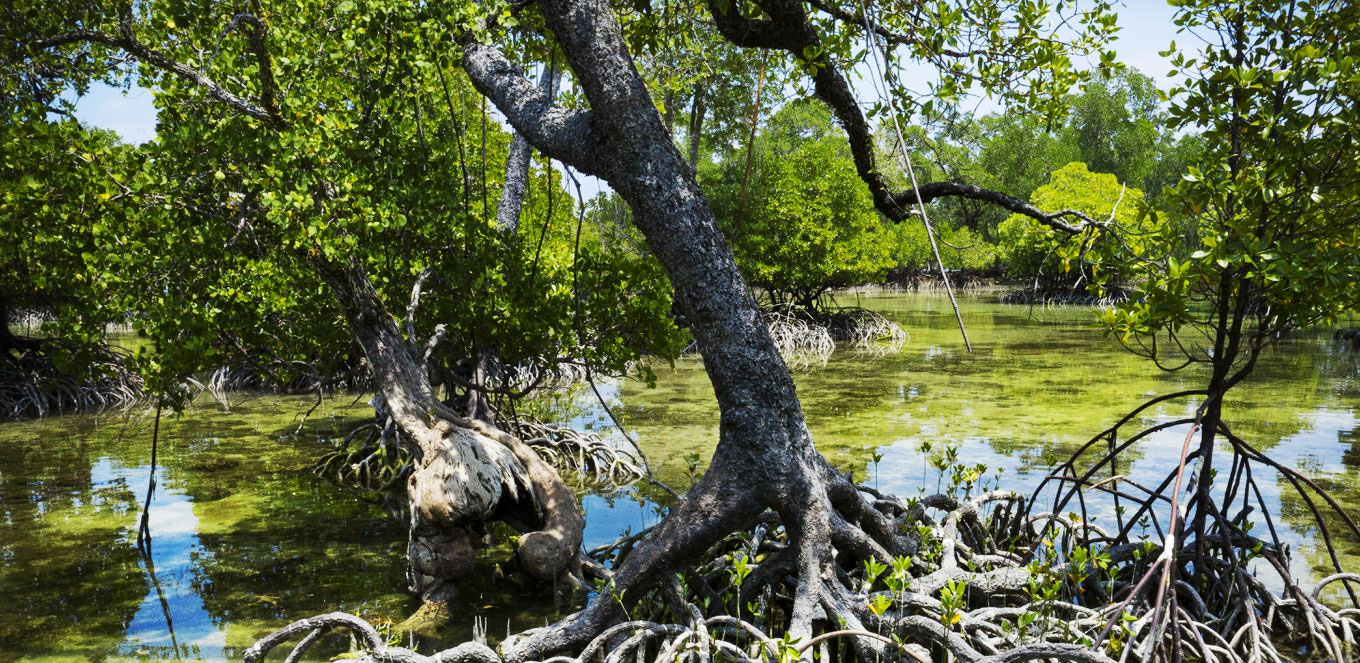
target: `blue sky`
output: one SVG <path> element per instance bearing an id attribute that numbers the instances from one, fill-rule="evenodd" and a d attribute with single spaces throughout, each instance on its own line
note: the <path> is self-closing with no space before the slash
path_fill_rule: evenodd
<path id="1" fill-rule="evenodd" d="M 86 124 L 115 131 L 124 141 L 140 144 L 155 137 L 156 111 L 153 105 L 151 91 L 136 86 L 127 91 L 102 84 L 91 85 L 89 93 L 78 100 L 76 114 L 79 119 Z"/>
<path id="2" fill-rule="evenodd" d="M 1123 63 L 1138 69 L 1155 80 L 1165 89 L 1171 81 L 1165 76 L 1170 70 L 1169 60 L 1158 53 L 1167 49 L 1175 36 L 1176 27 L 1173 23 L 1174 9 L 1162 0 L 1126 0 L 1125 6 L 1119 10 L 1120 35 L 1113 46 Z"/>
<path id="3" fill-rule="evenodd" d="M 1119 12 L 1120 34 L 1113 46 L 1122 61 L 1152 77 L 1165 87 L 1169 63 L 1157 53 L 1166 49 L 1174 36 L 1175 28 L 1171 21 L 1174 10 L 1161 0 L 1127 0 Z M 96 85 L 78 102 L 76 116 L 87 124 L 116 131 L 123 140 L 133 143 L 141 143 L 154 138 L 156 117 L 151 93 L 144 88 L 134 87 L 127 91 L 103 85 Z M 983 113 L 996 108 L 985 102 L 978 107 Z M 867 99 L 874 95 L 862 95 Z"/>

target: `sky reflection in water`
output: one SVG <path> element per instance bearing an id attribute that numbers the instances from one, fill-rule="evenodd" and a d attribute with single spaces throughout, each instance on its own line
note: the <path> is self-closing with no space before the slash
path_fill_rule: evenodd
<path id="1" fill-rule="evenodd" d="M 253 639 L 288 620 L 336 609 L 400 621 L 415 607 L 403 589 L 405 532 L 377 509 L 310 475 L 310 466 L 332 436 L 370 413 L 351 397 L 331 399 L 316 418 L 294 436 L 307 398 L 254 398 L 234 405 L 230 413 L 209 402 L 198 403 L 184 418 L 163 420 L 157 490 L 151 511 L 153 577 L 134 547 L 135 532 L 150 465 L 150 415 L 71 417 L 0 426 L 0 595 L 13 598 L 0 604 L 0 663 L 19 660 L 236 660 Z M 795 373 L 813 438 L 834 464 L 883 489 L 907 496 L 936 488 L 937 476 L 920 447 L 957 445 L 961 462 L 986 464 L 1008 489 L 1027 490 L 1044 477 L 1049 466 L 1149 396 L 1197 385 L 1195 373 L 1159 374 L 1090 327 L 1090 310 L 1004 306 L 984 297 L 965 298 L 963 309 L 976 352 L 963 352 L 947 301 L 934 296 L 842 296 L 883 312 L 901 322 L 912 336 L 901 352 L 877 356 L 849 350 L 837 353 L 826 367 Z M 1335 491 L 1345 508 L 1360 514 L 1360 357 L 1339 351 L 1323 334 L 1306 334 L 1284 341 L 1226 407 L 1234 431 Z M 717 435 L 717 411 L 699 361 L 689 358 L 659 370 L 656 390 L 634 383 L 600 385 L 603 396 L 647 453 L 660 478 L 680 490 L 689 486 L 685 456 L 708 457 Z M 492 637 L 542 623 L 558 613 L 545 592 L 516 578 L 479 573 L 460 598 L 447 639 L 466 638 L 472 614 L 488 615 Z M 586 546 L 590 548 L 658 521 L 653 505 L 631 491 L 611 496 L 585 495 Z M 1260 481 L 1265 500 L 1280 505 L 1287 536 L 1295 543 L 1295 570 L 1321 572 L 1325 562 L 1294 491 L 1272 477 Z M 1156 482 L 1175 462 L 1185 432 L 1168 429 L 1130 450 L 1121 469 L 1140 482 Z M 609 431 L 609 419 L 587 389 L 577 397 L 572 426 Z M 1140 426 L 1184 415 L 1194 404 L 1179 402 L 1149 411 Z M 1344 539 L 1347 563 L 1360 558 L 1360 542 Z M 867 459 L 874 448 L 885 456 L 876 466 Z M 1114 519 L 1107 509 L 1096 522 Z"/>

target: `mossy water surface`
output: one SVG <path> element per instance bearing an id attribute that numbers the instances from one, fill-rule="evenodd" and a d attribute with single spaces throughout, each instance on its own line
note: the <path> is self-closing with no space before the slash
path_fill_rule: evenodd
<path id="1" fill-rule="evenodd" d="M 136 528 L 150 473 L 151 411 L 0 424 L 0 597 L 0 661 L 235 660 L 255 638 L 292 619 L 337 609 L 398 622 L 416 608 L 404 589 L 405 530 L 376 507 L 310 474 L 311 465 L 333 437 L 372 414 L 363 398 L 328 398 L 299 430 L 300 415 L 313 405 L 310 397 L 241 397 L 228 410 L 207 399 L 161 422 L 150 565 L 135 549 Z M 842 303 L 865 305 L 899 321 L 911 336 L 899 353 L 839 350 L 825 366 L 794 373 L 817 446 L 838 466 L 886 490 L 908 495 L 935 489 L 939 476 L 928 457 L 956 444 L 961 462 L 987 464 L 1004 486 L 1023 490 L 1036 484 L 1056 461 L 1148 397 L 1197 385 L 1202 377 L 1192 371 L 1166 375 L 1101 336 L 1089 309 L 1006 306 L 986 297 L 966 297 L 961 303 L 975 351 L 964 351 L 947 299 L 913 295 L 841 296 Z M 1360 357 L 1332 343 L 1324 332 L 1284 339 L 1228 404 L 1227 417 L 1237 433 L 1333 490 L 1343 507 L 1360 514 Z M 689 485 L 687 456 L 707 459 L 717 435 L 717 412 L 701 362 L 690 357 L 658 370 L 657 388 L 629 382 L 600 385 L 602 395 L 649 456 L 660 478 L 680 489 Z M 552 605 L 551 589 L 500 576 L 494 565 L 509 553 L 502 540 L 453 608 L 453 619 L 440 640 L 466 638 L 474 615 L 487 616 L 492 637 L 544 623 L 566 608 Z M 1295 568 L 1321 575 L 1328 562 L 1303 502 L 1291 486 L 1270 476 L 1261 483 L 1296 548 Z M 626 492 L 612 495 L 583 494 L 589 546 L 657 521 L 655 506 Z M 1184 432 L 1167 431 L 1128 451 L 1122 470 L 1137 478 L 1157 477 L 1175 462 Z M 611 422 L 588 388 L 576 399 L 573 426 L 607 430 Z M 1360 558 L 1360 542 L 1343 535 L 1339 516 L 1326 519 L 1351 569 Z M 1182 416 L 1194 403 L 1180 402 L 1148 411 L 1138 425 Z M 319 660 L 337 652 L 318 648 Z"/>
<path id="2" fill-rule="evenodd" d="M 839 296 L 840 304 L 868 307 L 898 322 L 911 336 L 898 352 L 837 350 L 825 366 L 793 371 L 807 421 L 818 448 L 839 468 L 888 492 L 910 497 L 948 484 L 931 461 L 955 446 L 959 464 L 982 464 L 1001 487 L 1027 493 L 1087 441 L 1154 396 L 1203 387 L 1208 373 L 1198 366 L 1167 373 L 1103 335 L 1092 308 L 1007 305 L 988 295 L 963 296 L 958 303 L 974 349 L 966 350 L 948 299 L 937 295 L 877 293 Z M 1282 463 L 1302 470 L 1334 495 L 1341 509 L 1360 521 L 1360 354 L 1346 349 L 1324 329 L 1304 332 L 1279 340 L 1262 358 L 1252 376 L 1231 393 L 1224 410 L 1225 420 L 1236 434 Z M 670 368 L 658 368 L 656 389 L 633 383 L 621 384 L 617 412 L 665 481 L 687 487 L 687 457 L 708 458 L 717 439 L 718 412 L 700 360 L 689 356 Z M 1305 502 L 1289 482 L 1265 472 L 1258 477 L 1262 496 L 1276 514 L 1282 538 L 1294 548 L 1292 564 L 1296 576 L 1319 578 L 1333 571 Z M 1177 427 L 1150 436 L 1120 454 L 1118 474 L 1154 487 L 1177 463 L 1187 427 Z M 1360 540 L 1348 534 L 1344 519 L 1314 496 L 1346 570 L 1360 569 Z M 1199 400 L 1183 399 L 1153 406 L 1121 428 L 1121 439 L 1157 423 L 1190 416 Z M 1099 525 L 1115 524 L 1111 503 L 1090 504 Z"/>

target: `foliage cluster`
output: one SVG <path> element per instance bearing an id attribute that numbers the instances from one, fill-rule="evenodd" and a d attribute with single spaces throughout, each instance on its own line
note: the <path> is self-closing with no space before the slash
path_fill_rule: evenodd
<path id="1" fill-rule="evenodd" d="M 430 352 L 445 373 L 465 374 L 480 356 L 494 356 L 508 382 L 556 370 L 564 363 L 611 375 L 637 370 L 642 356 L 670 357 L 679 351 L 680 335 L 670 318 L 670 294 L 660 269 L 628 232 L 579 214 L 558 170 L 534 164 L 517 233 L 501 233 L 494 220 L 510 138 L 444 48 L 456 22 L 434 9 L 352 0 L 333 7 L 301 2 L 268 32 L 269 63 L 258 61 L 247 24 L 224 37 L 217 25 L 235 24 L 230 13 L 214 18 L 198 6 L 159 5 L 136 17 L 136 40 L 156 44 L 163 56 L 194 62 L 209 44 L 205 74 L 227 81 L 244 71 L 247 85 L 258 85 L 261 66 L 288 83 L 287 94 L 269 99 L 274 119 L 262 123 L 210 98 L 203 89 L 159 68 L 142 65 L 136 80 L 156 91 L 157 137 L 143 146 L 120 145 L 107 134 L 85 130 L 68 116 L 73 100 L 59 90 L 78 73 L 121 83 L 128 72 L 101 73 L 100 46 L 32 54 L 30 78 L 9 77 L 2 94 L 7 114 L 0 226 L 8 240 L 0 250 L 0 296 L 14 309 L 51 308 L 56 318 L 42 333 L 98 343 L 110 322 L 129 322 L 146 338 L 136 363 L 158 393 L 174 390 L 186 376 L 227 364 L 249 367 L 276 385 L 364 370 L 356 344 L 318 266 L 357 264 L 419 346 L 439 335 Z M 61 5 L 45 13 L 54 26 L 63 26 L 90 7 Z M 118 21 L 111 6 L 107 15 L 81 19 L 92 26 Z M 311 76 L 306 72 L 343 70 L 356 76 Z M 52 91 L 35 99 L 23 85 Z M 43 71 L 64 73 L 48 81 Z"/>
<path id="2" fill-rule="evenodd" d="M 891 232 L 875 211 L 867 187 L 858 176 L 845 142 L 833 125 L 828 109 L 814 100 L 803 100 L 782 107 L 756 137 L 752 168 L 747 176 L 743 152 L 736 148 L 722 155 L 720 163 L 705 171 L 705 187 L 748 283 L 766 290 L 776 302 L 786 301 L 808 308 L 827 290 L 878 281 L 891 266 Z"/>
<path id="3" fill-rule="evenodd" d="M 748 138 L 735 131 L 722 140 L 708 141 L 699 171 L 748 280 L 782 299 L 810 301 L 827 289 L 879 282 L 890 272 L 896 276 L 929 273 L 937 269 L 926 229 L 918 218 L 891 224 L 872 211 L 870 195 L 858 176 L 843 137 L 819 102 L 798 98 L 782 105 Z M 1153 241 L 1181 245 L 1179 236 L 1151 237 L 1170 222 L 1185 233 L 1181 217 L 1148 217 L 1146 205 L 1160 202 L 1203 142 L 1195 134 L 1177 139 L 1166 132 L 1160 94 L 1149 77 L 1131 69 L 1090 80 L 1079 94 L 1064 97 L 1060 124 L 1043 115 L 1007 111 L 977 119 L 953 114 L 929 127 L 907 127 L 904 136 L 919 182 L 955 179 L 1009 194 L 1046 210 L 1072 209 L 1116 224 L 1141 253 Z M 1081 242 L 1061 240 L 1035 221 L 1007 213 L 984 201 L 953 197 L 931 205 L 931 218 L 945 268 L 973 273 L 1001 273 L 1019 281 L 1042 277 L 1044 287 L 1078 288 L 1096 282 L 1122 282 L 1133 273 L 1099 248 L 1110 244 L 1092 236 Z M 900 157 L 895 129 L 884 123 L 875 138 L 879 166 L 893 187 L 910 188 L 911 183 Z M 1120 201 L 1119 214 L 1110 219 L 1116 201 Z M 1108 272 L 1098 280 L 1092 270 Z"/>
<path id="4" fill-rule="evenodd" d="M 1161 95 L 1152 80 L 1134 69 L 1124 69 L 1113 75 L 1088 79 L 1080 93 L 1067 96 L 1059 117 L 1004 111 L 979 118 L 951 117 L 933 132 L 915 127 L 907 138 L 909 150 L 926 162 L 917 166 L 918 180 L 962 180 L 1027 201 L 1044 210 L 1075 209 L 1105 222 L 1123 190 L 1122 212 L 1113 221 L 1132 236 L 1145 237 L 1153 224 L 1159 227 L 1169 220 L 1143 220 L 1146 204 L 1158 204 L 1198 150 L 1202 140 L 1194 133 L 1179 137 L 1167 130 Z M 1042 274 L 1045 287 L 1078 287 L 1090 282 L 1090 276 L 1070 265 L 1082 251 L 1081 242 L 1064 242 L 1036 223 L 984 202 L 956 199 L 936 204 L 931 216 L 942 238 L 941 255 L 947 267 L 970 270 L 998 267 L 1011 279 L 1027 282 Z M 934 260 L 923 231 L 910 230 L 897 255 L 897 267 L 906 271 L 929 271 Z M 1083 256 L 1111 270 L 1114 282 L 1133 276 L 1113 261 Z M 1044 257 L 1061 246 L 1073 255 Z M 892 140 L 880 138 L 885 152 Z M 896 172 L 895 181 L 905 183 L 904 175 Z M 1091 246 L 1102 244 L 1094 238 L 1086 238 Z"/>
<path id="5" fill-rule="evenodd" d="M 1042 209 L 1060 210 L 1072 209 L 1113 225 L 1112 233 L 1095 230 L 1087 242 L 1074 242 L 1059 236 L 1030 217 L 1018 214 L 1011 215 L 997 227 L 1000 259 L 1013 271 L 1052 283 L 1123 283 L 1133 275 L 1134 265 L 1122 252 L 1129 249 L 1139 255 L 1150 251 L 1161 237 L 1155 224 L 1156 217 L 1147 214 L 1142 190 L 1121 186 L 1113 174 L 1092 173 L 1084 163 L 1072 162 L 1053 172 L 1049 182 L 1033 191 L 1031 202 Z"/>

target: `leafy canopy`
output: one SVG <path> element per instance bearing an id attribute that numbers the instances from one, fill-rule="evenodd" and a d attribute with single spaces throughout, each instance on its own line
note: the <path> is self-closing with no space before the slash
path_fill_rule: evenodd
<path id="1" fill-rule="evenodd" d="M 1035 190 L 1030 201 L 1041 209 L 1080 211 L 1096 219 L 1109 222 L 1118 238 L 1111 236 L 1111 231 L 1091 230 L 1089 236 L 1077 238 L 1057 235 L 1028 216 L 1013 214 L 998 227 L 1000 258 L 1014 274 L 1034 277 L 1051 285 L 1075 288 L 1103 283 L 1120 283 L 1131 277 L 1126 255 L 1120 249 L 1130 249 L 1137 253 L 1149 249 L 1156 229 L 1153 218 L 1138 213 L 1143 206 L 1143 193 L 1139 189 L 1123 186 L 1113 174 L 1092 173 L 1084 163 L 1074 161 L 1053 172 L 1048 183 Z"/>
<path id="2" fill-rule="evenodd" d="M 417 277 L 429 270 L 411 327 L 420 346 L 443 324 L 446 341 L 434 349 L 437 363 L 453 370 L 468 358 L 490 353 L 506 365 L 551 370 L 562 361 L 587 365 L 604 374 L 624 373 L 643 355 L 675 356 L 680 334 L 669 318 L 671 295 L 657 264 L 634 243 L 579 216 L 558 172 L 542 163 L 533 168 L 518 234 L 500 233 L 494 223 L 509 138 L 465 78 L 448 46 L 466 18 L 457 6 L 399 6 L 373 0 L 319 3 L 300 0 L 270 7 L 261 25 L 240 19 L 231 7 L 174 2 L 129 8 L 118 3 L 21 3 L 14 11 L 26 20 L 5 24 L 6 42 L 16 63 L 3 85 L 9 143 L 42 136 L 49 161 L 65 159 L 63 170 L 36 173 L 40 187 L 24 179 L 25 152 L 6 150 L 5 197 L 0 215 L 7 234 L 32 227 L 33 241 L 60 236 L 63 259 L 48 259 L 24 246 L 13 281 L 50 295 L 73 278 L 99 285 L 70 308 L 94 337 L 114 315 L 129 319 L 150 341 L 139 364 L 165 390 L 185 376 L 223 364 L 246 365 L 288 383 L 293 371 L 332 373 L 355 369 L 361 360 L 340 311 L 317 270 L 319 264 L 359 264 L 391 312 L 403 319 Z M 62 34 L 76 25 L 130 38 L 164 58 L 192 64 L 268 116 L 262 119 L 143 58 L 135 70 L 138 81 L 154 90 L 159 122 L 156 140 L 136 149 L 94 137 L 49 110 L 70 103 L 60 92 L 90 80 L 124 81 L 119 50 L 79 41 L 43 51 L 27 45 L 36 37 Z M 533 58 L 542 41 L 521 40 L 520 53 Z"/>
<path id="3" fill-rule="evenodd" d="M 1355 38 L 1360 19 L 1352 2 L 1290 3 L 1252 1 L 1228 5 L 1200 0 L 1178 2 L 1177 26 L 1206 44 L 1198 54 L 1171 52 L 1177 78 L 1169 114 L 1175 128 L 1201 128 L 1202 146 L 1167 205 L 1166 213 L 1186 219 L 1195 243 L 1193 254 L 1141 264 L 1144 283 L 1140 299 L 1107 314 L 1109 329 L 1121 339 L 1157 357 L 1156 337 L 1164 334 L 1163 350 L 1172 347 L 1188 361 L 1213 362 L 1220 384 L 1245 377 L 1262 347 L 1281 332 L 1331 320 L 1360 304 L 1360 136 L 1360 41 Z M 1236 361 L 1237 374 L 1229 379 L 1227 372 Z"/>
<path id="4" fill-rule="evenodd" d="M 823 106 L 810 100 L 786 105 L 771 119 L 769 127 L 757 136 L 752 171 L 743 196 L 745 154 L 738 150 L 728 153 L 716 172 L 708 172 L 706 186 L 742 271 L 751 284 L 808 306 L 827 289 L 878 281 L 891 265 L 891 234 L 875 210 L 867 188 L 857 174 L 845 142 Z"/>

